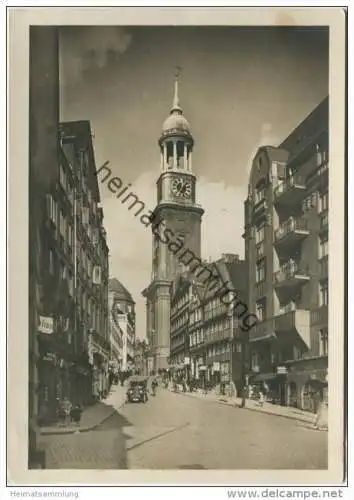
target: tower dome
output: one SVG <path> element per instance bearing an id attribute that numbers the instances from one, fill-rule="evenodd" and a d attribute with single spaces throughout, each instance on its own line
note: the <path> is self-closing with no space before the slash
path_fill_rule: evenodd
<path id="1" fill-rule="evenodd" d="M 191 132 L 189 123 L 185 117 L 180 112 L 171 111 L 170 116 L 165 120 L 163 124 L 162 131 L 163 135 L 170 133 L 174 133 L 181 132 L 185 134 L 190 134 Z"/>

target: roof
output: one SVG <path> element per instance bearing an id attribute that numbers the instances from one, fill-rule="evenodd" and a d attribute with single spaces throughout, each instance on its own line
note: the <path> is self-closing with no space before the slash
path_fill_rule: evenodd
<path id="1" fill-rule="evenodd" d="M 226 286 L 222 287 L 223 284 L 227 285 L 227 289 L 236 291 L 238 295 L 245 300 L 247 296 L 246 284 L 247 282 L 247 267 L 245 261 L 237 259 L 228 261 L 226 258 L 222 258 L 212 264 L 211 270 L 214 270 L 213 276 L 219 276 L 218 283 L 210 283 L 210 287 L 206 292 L 206 297 L 216 294 L 219 291 L 226 292 Z"/>
<path id="2" fill-rule="evenodd" d="M 129 301 L 133 303 L 135 303 L 130 293 L 127 289 L 119 280 L 115 278 L 111 278 L 108 284 L 108 288 L 109 292 L 113 292 L 121 299 Z"/>
<path id="3" fill-rule="evenodd" d="M 190 127 L 189 123 L 186 118 L 185 118 L 181 112 L 173 111 L 163 123 L 162 132 L 166 133 L 170 131 L 182 131 L 190 134 Z"/>
<path id="4" fill-rule="evenodd" d="M 324 131 L 328 131 L 329 101 L 329 97 L 327 96 L 292 132 L 290 134 L 278 147 L 289 151 L 293 156 L 300 149 L 302 148 L 304 142 L 312 142 Z"/>

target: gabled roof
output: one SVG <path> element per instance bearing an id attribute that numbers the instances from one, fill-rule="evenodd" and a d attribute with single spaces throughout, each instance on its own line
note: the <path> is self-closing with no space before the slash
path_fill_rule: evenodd
<path id="1" fill-rule="evenodd" d="M 214 270 L 213 275 L 216 278 L 206 283 L 206 288 L 204 298 L 209 298 L 214 295 L 216 296 L 220 293 L 223 293 L 228 290 L 236 291 L 239 296 L 246 298 L 247 294 L 246 286 L 247 282 L 247 267 L 245 261 L 241 260 L 230 262 L 222 258 L 212 264 L 210 268 Z"/>

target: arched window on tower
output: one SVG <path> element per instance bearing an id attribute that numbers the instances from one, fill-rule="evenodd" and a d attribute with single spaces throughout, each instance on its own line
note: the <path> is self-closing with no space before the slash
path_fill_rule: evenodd
<path id="1" fill-rule="evenodd" d="M 180 141 L 178 141 L 177 144 L 177 168 L 185 168 L 184 153 L 184 142 Z M 182 160 L 183 157 L 183 162 Z"/>
<path id="2" fill-rule="evenodd" d="M 167 161 L 168 169 L 172 169 L 173 167 L 173 144 L 172 142 L 168 142 L 166 145 L 167 151 Z"/>

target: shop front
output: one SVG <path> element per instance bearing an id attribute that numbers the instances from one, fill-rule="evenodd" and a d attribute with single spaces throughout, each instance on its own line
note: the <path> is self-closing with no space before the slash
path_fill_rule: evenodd
<path id="1" fill-rule="evenodd" d="M 70 363 L 53 352 L 48 351 L 41 356 L 38 362 L 39 385 L 38 404 L 38 417 L 40 425 L 45 425 L 57 421 L 57 412 L 59 401 L 66 397 L 70 400 L 71 396 L 70 371 Z"/>
<path id="2" fill-rule="evenodd" d="M 328 399 L 328 370 L 326 365 L 326 360 L 320 358 L 294 364 L 289 367 L 288 382 L 288 404 L 297 408 L 315 413 L 319 404 L 323 399 L 326 403 Z"/>

